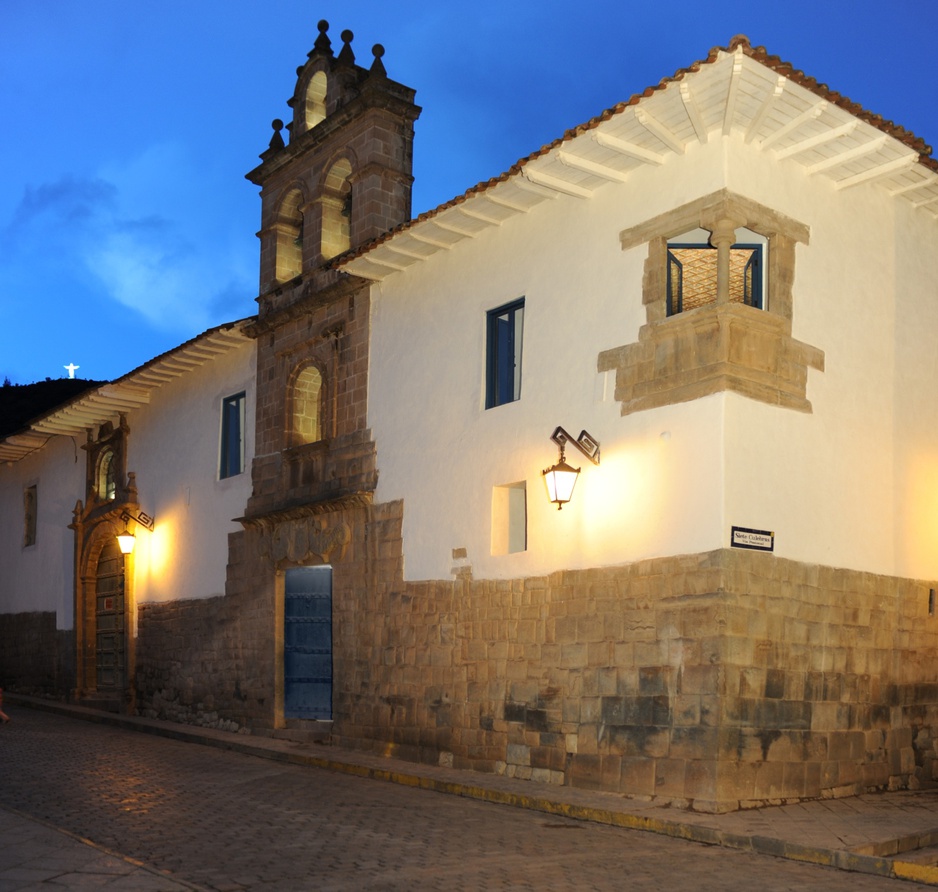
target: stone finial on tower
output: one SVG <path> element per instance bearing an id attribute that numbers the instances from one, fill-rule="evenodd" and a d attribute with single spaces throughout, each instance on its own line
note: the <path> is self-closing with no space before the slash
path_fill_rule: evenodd
<path id="1" fill-rule="evenodd" d="M 329 24 L 327 20 L 323 19 L 319 21 L 317 26 L 320 33 L 316 39 L 312 50 L 307 54 L 310 58 L 316 53 L 332 56 L 331 42 L 327 35 Z"/>
<path id="2" fill-rule="evenodd" d="M 342 31 L 341 38 L 343 42 L 343 46 L 337 58 L 338 63 L 348 65 L 354 65 L 355 57 L 351 47 L 351 43 L 354 38 L 354 33 L 347 29 Z"/>
<path id="3" fill-rule="evenodd" d="M 276 151 L 285 147 L 285 143 L 281 133 L 285 123 L 279 118 L 273 120 L 271 125 L 274 132 L 269 144 L 269 149 Z"/>
<path id="4" fill-rule="evenodd" d="M 380 44 L 375 44 L 372 49 L 374 60 L 370 69 L 370 73 L 382 76 L 386 76 L 387 73 L 384 65 L 381 60 L 385 52 L 384 47 Z"/>

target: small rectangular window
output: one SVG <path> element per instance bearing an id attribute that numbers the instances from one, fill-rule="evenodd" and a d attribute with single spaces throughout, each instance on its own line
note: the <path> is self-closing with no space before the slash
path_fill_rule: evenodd
<path id="1" fill-rule="evenodd" d="M 525 480 L 515 483 L 493 487 L 492 510 L 492 555 L 501 555 L 522 552 L 527 550 L 526 529 L 526 485 Z"/>
<path id="2" fill-rule="evenodd" d="M 220 468 L 219 475 L 222 479 L 240 474 L 244 469 L 244 414 L 245 392 L 225 398 L 222 403 L 221 424 Z"/>
<path id="3" fill-rule="evenodd" d="M 485 405 L 487 409 L 520 399 L 524 298 L 487 312 L 486 400 Z"/>
<path id="4" fill-rule="evenodd" d="M 38 496 L 36 484 L 24 488 L 24 547 L 32 546 L 36 544 L 37 534 L 37 514 L 38 504 L 37 500 Z"/>

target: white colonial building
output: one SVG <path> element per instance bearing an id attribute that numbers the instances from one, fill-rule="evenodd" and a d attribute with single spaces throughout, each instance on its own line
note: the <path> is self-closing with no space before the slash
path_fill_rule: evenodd
<path id="1" fill-rule="evenodd" d="M 139 604 L 217 596 L 224 593 L 228 555 L 227 538 L 250 493 L 250 463 L 253 457 L 254 343 L 242 333 L 247 320 L 213 328 L 111 383 L 97 386 L 37 417 L 0 444 L 0 504 L 3 625 L 2 671 L 7 684 L 29 692 L 66 692 L 83 702 L 113 709 L 133 709 L 135 658 Z M 133 551 L 124 558 L 116 537 L 125 531 L 133 535 Z"/>
<path id="2" fill-rule="evenodd" d="M 117 533 L 124 506 L 155 518 L 129 565 L 124 703 L 146 715 L 273 733 L 329 735 L 335 743 L 480 770 L 686 802 L 704 810 L 934 782 L 938 763 L 938 452 L 934 445 L 938 375 L 938 165 L 922 140 L 856 105 L 742 38 L 591 120 L 448 203 L 410 220 L 414 91 L 387 79 L 379 46 L 369 69 L 356 65 L 349 32 L 334 55 L 325 24 L 297 79 L 287 144 L 280 124 L 250 179 L 262 189 L 259 316 L 212 332 L 36 422 L 1 448 L 22 449 L 0 473 L 3 524 L 0 629 L 28 628 L 30 613 L 55 613 L 75 652 L 58 662 L 59 685 L 93 701 L 107 685 L 90 643 L 103 635 L 91 609 L 104 539 Z M 225 478 L 223 421 L 243 417 L 245 473 Z M 548 499 L 545 472 L 562 460 L 579 474 L 572 496 L 559 506 Z M 38 491 L 36 544 L 22 542 L 24 492 Z M 121 470 L 112 507 L 101 462 L 111 447 Z M 5 661 L 7 685 L 29 687 Z M 221 355 L 189 365 L 211 344 Z M 140 404 L 110 402 L 133 390 Z"/>

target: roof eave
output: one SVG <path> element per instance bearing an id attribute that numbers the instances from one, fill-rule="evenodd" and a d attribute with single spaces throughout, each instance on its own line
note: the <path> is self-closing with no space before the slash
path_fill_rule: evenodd
<path id="1" fill-rule="evenodd" d="M 664 163 L 693 141 L 706 142 L 712 132 L 741 132 L 745 139 L 802 162 L 808 172 L 826 175 L 841 189 L 872 180 L 884 181 L 891 192 L 926 208 L 938 218 L 938 163 L 931 156 L 931 147 L 918 137 L 849 100 L 740 36 L 733 38 L 728 48 L 713 48 L 707 57 L 569 130 L 563 136 L 523 158 L 499 176 L 491 178 L 333 261 L 333 266 L 372 280 L 382 280 L 503 222 L 515 213 L 525 213 L 547 198 L 565 195 L 587 199 L 607 182 L 624 182 L 636 168 Z M 713 71 L 720 72 L 719 107 L 700 99 L 697 81 L 713 81 Z M 758 69 L 759 101 L 740 99 L 739 83 Z M 840 138 L 848 131 L 857 133 L 851 138 Z M 595 142 L 609 151 L 597 152 Z"/>

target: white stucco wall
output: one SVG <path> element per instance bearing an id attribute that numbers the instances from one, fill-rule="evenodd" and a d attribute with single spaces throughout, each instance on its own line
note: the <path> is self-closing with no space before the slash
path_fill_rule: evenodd
<path id="1" fill-rule="evenodd" d="M 77 439 L 59 436 L 51 439 L 44 448 L 19 461 L 0 466 L 0 613 L 55 611 L 57 629 L 73 628 L 74 533 L 66 527 L 72 520 L 74 506 L 84 493 L 86 455 Z M 37 486 L 37 528 L 35 545 L 24 547 L 24 489 L 32 484 Z"/>
<path id="2" fill-rule="evenodd" d="M 149 404 L 129 416 L 127 470 L 135 472 L 141 509 L 156 518 L 153 534 L 139 530 L 133 558 L 136 602 L 210 597 L 224 593 L 228 552 L 227 534 L 242 528 L 232 520 L 243 515 L 251 489 L 251 462 L 254 454 L 255 352 L 252 341 L 159 388 L 152 396 Z M 220 418 L 223 399 L 245 391 L 245 471 L 233 477 L 219 479 Z"/>
<path id="3" fill-rule="evenodd" d="M 404 566 L 406 579 L 447 578 L 453 566 L 452 549 L 465 547 L 476 577 L 499 578 L 543 574 L 555 569 L 622 563 L 678 550 L 692 552 L 720 547 L 722 526 L 722 435 L 724 399 L 720 396 L 623 418 L 613 396 L 614 376 L 596 373 L 598 353 L 636 340 L 645 316 L 640 290 L 646 249 L 621 250 L 619 232 L 675 205 L 674 195 L 691 187 L 670 162 L 641 181 L 603 189 L 589 202 L 563 196 L 393 277 L 374 287 L 369 422 L 377 442 L 379 471 L 378 500 L 404 499 Z M 523 296 L 525 300 L 521 400 L 484 410 L 486 311 Z M 557 449 L 548 437 L 558 424 L 575 436 L 584 428 L 601 442 L 601 467 L 595 467 L 572 450 L 567 459 L 583 468 L 573 501 L 559 512 L 547 502 L 541 471 L 557 460 Z M 491 555 L 492 487 L 522 481 L 527 481 L 528 547 L 524 553 Z M 690 149 L 704 175 L 679 203 L 721 187 L 721 154 L 709 146 Z"/>
<path id="4" fill-rule="evenodd" d="M 896 562 L 899 574 L 938 581 L 938 400 L 935 395 L 938 388 L 938 222 L 929 213 L 903 206 L 897 209 L 894 270 L 897 311 L 895 315 L 895 375 L 892 383 L 895 397 L 894 474 L 896 524 L 894 530 Z"/>
<path id="5" fill-rule="evenodd" d="M 793 302 L 793 336 L 825 351 L 825 372 L 809 371 L 807 394 L 814 411 L 807 415 L 781 410 L 734 396 L 727 400 L 727 513 L 731 523 L 776 531 L 776 554 L 800 560 L 883 573 L 895 573 L 893 492 L 893 388 L 895 369 L 894 201 L 872 184 L 838 192 L 824 177 L 806 178 L 795 163 L 778 163 L 756 152 L 746 159 L 737 142 L 728 168 L 730 188 L 810 225 L 810 244 L 797 246 Z"/>
<path id="6" fill-rule="evenodd" d="M 242 515 L 251 490 L 250 466 L 254 451 L 255 353 L 252 341 L 153 391 L 150 404 L 128 414 L 127 470 L 135 472 L 141 509 L 157 518 L 153 534 L 137 528 L 134 555 L 130 560 L 137 602 L 206 597 L 224 593 L 228 551 L 227 534 L 241 528 L 232 520 Z M 68 528 L 76 502 L 85 498 L 86 453 L 81 447 L 83 440 L 59 436 L 26 458 L 0 467 L 0 613 L 55 610 L 59 629 L 74 628 L 74 532 Z M 245 470 L 238 476 L 219 480 L 220 411 L 222 399 L 245 390 Z M 36 483 L 38 494 L 38 526 L 35 546 L 24 547 L 23 488 Z"/>
<path id="7" fill-rule="evenodd" d="M 506 578 L 729 546 L 732 524 L 775 531 L 776 554 L 788 558 L 890 574 L 938 577 L 938 450 L 930 445 L 938 413 L 930 397 L 936 385 L 938 227 L 930 215 L 911 212 L 872 183 L 839 192 L 823 177 L 808 178 L 795 162 L 780 163 L 739 138 L 712 136 L 710 142 L 602 189 L 589 202 L 563 196 L 385 280 L 374 288 L 369 421 L 378 446 L 379 500 L 404 499 L 405 578 L 447 578 L 453 566 L 452 548 L 466 547 L 475 578 Z M 808 370 L 808 397 L 815 411 L 807 415 L 728 394 L 621 417 L 612 393 L 614 382 L 595 372 L 600 351 L 636 341 L 645 316 L 640 290 L 646 247 L 621 251 L 618 232 L 724 186 L 810 226 L 810 244 L 796 247 L 793 336 L 826 352 L 826 371 Z M 483 406 L 486 311 L 522 296 L 526 298 L 521 400 L 486 411 Z M 558 423 L 575 435 L 584 427 L 602 443 L 602 464 L 597 469 L 571 451 L 568 457 L 583 468 L 573 501 L 559 513 L 548 505 L 540 472 L 557 458 L 548 436 Z M 491 555 L 492 487 L 525 480 L 528 488 L 528 550 L 519 554 Z"/>

